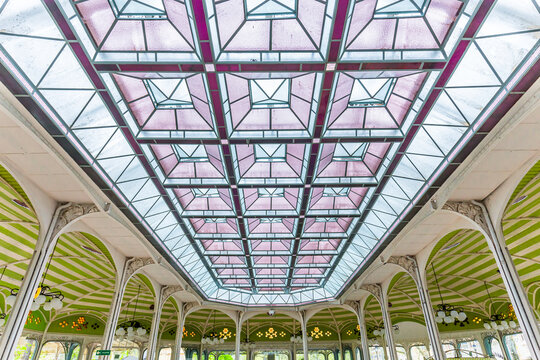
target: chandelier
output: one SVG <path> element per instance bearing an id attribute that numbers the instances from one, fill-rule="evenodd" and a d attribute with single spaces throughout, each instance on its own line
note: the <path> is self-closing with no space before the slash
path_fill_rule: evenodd
<path id="1" fill-rule="evenodd" d="M 31 311 L 38 311 L 42 305 L 44 311 L 59 310 L 63 307 L 63 301 L 64 297 L 63 293 L 59 290 L 53 290 L 48 286 L 44 285 L 49 268 L 51 261 L 52 263 L 53 256 L 51 255 L 42 279 L 41 285 L 37 289 L 32 302 L 31 307 Z M 19 290 L 18 288 L 13 288 L 10 291 L 10 295 L 6 299 L 6 304 L 13 307 Z M 53 254 L 56 248 L 55 244 L 52 254 Z"/>
<path id="2" fill-rule="evenodd" d="M 297 333 L 292 335 L 290 338 L 290 342 L 295 343 L 293 344 L 298 344 L 303 342 L 303 335 L 301 331 Z M 308 342 L 310 342 L 314 339 L 310 336 L 308 336 L 307 339 Z"/>
<path id="3" fill-rule="evenodd" d="M 374 336 L 385 336 L 385 328 L 383 327 L 376 327 L 372 332 Z M 393 332 L 395 335 L 399 335 L 400 334 L 400 330 L 398 325 L 393 325 L 392 328 Z"/>
<path id="4" fill-rule="evenodd" d="M 484 325 L 483 325 L 486 330 L 496 330 L 500 331 L 517 328 L 517 323 L 514 321 L 515 315 L 512 314 L 507 316 L 506 314 L 500 313 L 493 313 L 490 317 L 484 320 Z M 490 302 L 490 311 L 493 307 L 493 301 L 491 297 L 487 286 L 487 282 L 484 281 L 484 285 Z M 507 319 L 511 319 L 508 322 Z"/>
<path id="5" fill-rule="evenodd" d="M 437 323 L 447 326 L 451 324 L 458 325 L 462 327 L 469 323 L 467 314 L 463 310 L 463 308 L 444 303 L 440 287 L 433 263 L 431 265 L 441 302 L 441 303 L 437 305 L 437 309 L 435 319 Z"/>
<path id="6" fill-rule="evenodd" d="M 219 336 L 218 332 L 212 331 L 206 335 L 201 339 L 201 343 L 204 344 L 213 345 L 222 344 L 224 343 L 224 339 L 219 337 Z M 213 328 L 215 331 L 215 315 L 216 311 L 214 309 L 213 312 Z"/>
<path id="7" fill-rule="evenodd" d="M 135 335 L 144 336 L 147 332 L 146 328 L 143 327 L 139 322 L 135 320 L 139 297 L 140 293 L 141 285 L 139 285 L 136 300 L 135 307 L 133 313 L 132 320 L 128 322 L 124 322 L 123 326 L 118 327 L 115 333 L 117 337 L 118 341 L 122 341 L 125 338 L 130 341 L 134 340 Z"/>

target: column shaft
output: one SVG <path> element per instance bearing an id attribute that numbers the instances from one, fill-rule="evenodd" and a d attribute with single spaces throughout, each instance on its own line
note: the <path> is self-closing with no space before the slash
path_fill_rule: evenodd
<path id="1" fill-rule="evenodd" d="M 237 316 L 236 327 L 235 348 L 235 360 L 240 360 L 240 347 L 241 341 L 240 343 L 241 337 L 242 323 L 241 319 L 241 315 L 240 314 Z"/>
<path id="2" fill-rule="evenodd" d="M 146 360 L 152 360 L 156 359 L 157 355 L 158 346 L 159 338 L 159 331 L 161 315 L 163 305 L 162 302 L 162 293 L 161 289 L 159 289 L 155 303 L 156 304 L 155 311 L 153 317 L 149 339 L 147 355 Z"/>
<path id="3" fill-rule="evenodd" d="M 488 211 L 483 203 L 477 203 L 482 210 L 487 224 L 488 236 L 486 237 L 489 247 L 493 254 L 510 299 L 513 306 L 526 343 L 529 349 L 532 359 L 540 360 L 540 330 L 533 310 L 528 299 L 527 295 L 507 247 L 504 237 L 501 224 L 493 224 Z"/>
<path id="4" fill-rule="evenodd" d="M 416 267 L 416 284 L 420 299 L 421 306 L 431 347 L 435 360 L 444 360 L 446 357 L 442 347 L 442 343 L 434 315 L 433 308 L 429 294 L 427 284 L 424 276 L 422 276 L 418 267 Z"/>
<path id="5" fill-rule="evenodd" d="M 304 357 L 304 360 L 309 360 L 308 347 L 308 342 L 307 325 L 306 320 L 304 315 L 302 315 L 301 327 L 302 333 L 302 341 Z"/>
<path id="6" fill-rule="evenodd" d="M 397 353 L 395 346 L 393 335 L 393 327 L 392 323 L 388 309 L 386 296 L 387 295 L 383 294 L 381 303 L 380 301 L 383 318 L 385 329 L 385 338 L 388 349 L 390 360 L 398 360 Z"/>
<path id="7" fill-rule="evenodd" d="M 51 221 L 48 226 L 45 223 L 40 226 L 38 238 L 35 249 L 14 303 L 9 314 L 4 330 L 3 335 L 0 339 L 0 360 L 8 360 L 12 358 L 14 350 L 21 335 L 35 294 L 44 272 L 47 263 L 52 253 L 57 238 L 55 229 L 60 213 L 63 209 L 68 208 L 71 204 L 66 204 L 57 207 Z"/>
<path id="8" fill-rule="evenodd" d="M 101 345 L 101 349 L 108 350 L 106 349 L 111 349 L 113 342 L 121 311 L 122 302 L 127 282 L 126 275 L 126 269 L 129 261 L 125 259 L 122 270 L 117 274 L 117 280 L 115 286 L 115 291 L 105 329 Z"/>
<path id="9" fill-rule="evenodd" d="M 183 331 L 185 320 L 185 314 L 184 305 L 185 304 L 181 303 L 179 304 L 178 321 L 177 330 L 175 342 L 175 346 L 173 348 L 174 352 L 172 358 L 172 360 L 180 360 L 181 349 L 183 336 Z"/>
<path id="10" fill-rule="evenodd" d="M 368 341 L 366 325 L 363 305 L 359 303 L 357 306 L 356 313 L 360 330 L 361 343 L 362 353 L 362 359 L 365 360 L 370 360 Z"/>

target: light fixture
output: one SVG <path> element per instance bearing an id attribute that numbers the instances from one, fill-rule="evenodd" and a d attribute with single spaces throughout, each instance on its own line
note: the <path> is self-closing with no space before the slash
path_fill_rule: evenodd
<path id="1" fill-rule="evenodd" d="M 53 250 L 42 279 L 41 285 L 37 289 L 32 302 L 31 307 L 31 311 L 35 311 L 39 310 L 41 306 L 43 306 L 43 310 L 47 311 L 56 310 L 60 310 L 63 306 L 63 301 L 64 297 L 63 293 L 59 290 L 53 290 L 48 286 L 44 285 L 49 268 L 52 261 L 54 252 L 56 248 L 57 242 Z M 13 307 L 17 295 L 19 291 L 18 287 L 10 290 L 10 295 L 6 299 L 6 304 Z"/>
<path id="2" fill-rule="evenodd" d="M 510 315 L 508 316 L 502 313 L 493 313 L 486 319 L 484 319 L 484 323 L 483 325 L 486 330 L 496 330 L 500 331 L 517 328 L 517 324 L 515 321 L 515 315 Z M 484 284 L 490 303 L 489 307 L 490 313 L 493 306 L 493 301 L 490 294 L 487 286 L 487 282 L 484 281 Z"/>
<path id="3" fill-rule="evenodd" d="M 139 297 L 140 293 L 141 285 L 139 285 L 136 300 L 135 307 L 133 312 L 132 321 L 125 323 L 121 326 L 117 328 L 115 334 L 120 342 L 125 338 L 130 341 L 134 340 L 136 335 L 140 337 L 144 336 L 147 332 L 146 328 L 143 327 L 139 322 L 135 320 Z"/>
<path id="4" fill-rule="evenodd" d="M 437 305 L 437 310 L 435 314 L 435 321 L 439 324 L 443 324 L 447 326 L 451 324 L 458 325 L 462 327 L 469 323 L 467 314 L 463 310 L 463 308 L 444 303 L 440 287 L 433 263 L 431 265 L 441 302 L 441 303 Z"/>
<path id="5" fill-rule="evenodd" d="M 219 335 L 215 330 L 215 310 L 212 310 L 213 314 L 213 330 L 201 339 L 201 343 L 204 344 L 213 345 L 222 344 L 224 343 L 224 339 L 219 337 Z"/>
<path id="6" fill-rule="evenodd" d="M 385 336 L 385 328 L 383 327 L 375 327 L 372 333 L 375 336 Z M 394 334 L 398 335 L 400 334 L 400 330 L 398 325 L 395 324 L 391 326 Z"/>

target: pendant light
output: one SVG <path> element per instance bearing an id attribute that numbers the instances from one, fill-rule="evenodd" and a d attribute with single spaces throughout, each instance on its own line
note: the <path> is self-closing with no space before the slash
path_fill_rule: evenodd
<path id="1" fill-rule="evenodd" d="M 496 330 L 500 331 L 517 328 L 517 323 L 511 317 L 509 322 L 507 319 L 508 318 L 505 314 L 492 312 L 493 305 L 493 301 L 490 294 L 486 281 L 484 281 L 484 285 L 490 302 L 489 307 L 489 313 L 491 314 L 488 318 L 484 320 L 484 325 L 483 325 L 486 330 Z"/>
<path id="2" fill-rule="evenodd" d="M 463 308 L 444 303 L 440 287 L 433 263 L 431 265 L 439 295 L 441 303 L 437 305 L 437 310 L 435 315 L 435 321 L 440 324 L 447 326 L 451 324 L 458 325 L 464 327 L 468 322 L 468 318 L 467 314 L 463 310 Z"/>

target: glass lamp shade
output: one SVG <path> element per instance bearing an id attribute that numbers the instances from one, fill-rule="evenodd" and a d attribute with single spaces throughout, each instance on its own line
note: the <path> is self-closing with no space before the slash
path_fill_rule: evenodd
<path id="1" fill-rule="evenodd" d="M 10 294 L 6 299 L 6 301 L 7 305 L 12 306 L 14 305 L 16 297 L 15 295 Z"/>
<path id="2" fill-rule="evenodd" d="M 456 310 L 452 310 L 450 314 L 453 318 L 457 318 L 458 316 L 458 312 Z"/>
<path id="3" fill-rule="evenodd" d="M 486 330 L 490 330 L 491 328 L 490 324 L 488 323 L 484 323 L 484 327 Z"/>
<path id="4" fill-rule="evenodd" d="M 34 301 L 38 304 L 40 305 L 44 303 L 45 303 L 46 299 L 46 296 L 42 294 L 41 294 L 37 296 Z"/>
<path id="5" fill-rule="evenodd" d="M 501 323 L 502 326 L 506 328 L 508 326 L 508 322 L 506 320 L 502 320 Z"/>
<path id="6" fill-rule="evenodd" d="M 202 338 L 201 341 L 202 344 L 206 344 L 206 338 Z"/>
<path id="7" fill-rule="evenodd" d="M 314 339 L 311 337 L 312 336 L 308 337 L 308 339 L 306 340 L 311 341 Z"/>
<path id="8" fill-rule="evenodd" d="M 457 319 L 462 322 L 466 320 L 467 318 L 467 317 L 466 313 L 462 312 L 459 312 Z"/>
<path id="9" fill-rule="evenodd" d="M 39 304 L 34 301 L 33 301 L 31 305 L 31 311 L 36 311 L 40 308 L 40 304 Z"/>
<path id="10" fill-rule="evenodd" d="M 58 298 L 53 298 L 50 303 L 51 303 L 53 309 L 58 310 L 62 308 L 63 304 L 63 302 Z"/>
<path id="11" fill-rule="evenodd" d="M 221 345 L 222 344 L 224 343 L 224 339 L 220 339 L 219 341 Z"/>
<path id="12" fill-rule="evenodd" d="M 454 318 L 450 316 L 445 316 L 444 321 L 447 324 L 449 324 L 453 322 L 454 320 Z"/>
<path id="13" fill-rule="evenodd" d="M 51 302 L 45 302 L 43 305 L 43 310 L 47 311 L 51 311 L 52 310 L 52 306 Z"/>
<path id="14" fill-rule="evenodd" d="M 5 319 L 1 318 L 0 321 L 0 327 L 4 326 L 5 322 Z"/>
<path id="15" fill-rule="evenodd" d="M 515 321 L 510 321 L 509 323 L 509 327 L 513 329 L 514 329 L 518 326 L 517 325 Z"/>
<path id="16" fill-rule="evenodd" d="M 493 329 L 497 329 L 498 324 L 494 321 L 493 320 L 490 324 Z"/>
<path id="17" fill-rule="evenodd" d="M 130 327 L 127 328 L 127 332 L 129 333 L 133 333 L 134 329 L 134 328 L 130 326 Z"/>
<path id="18" fill-rule="evenodd" d="M 145 329 L 141 327 L 140 326 L 137 330 L 137 334 L 140 336 L 142 336 L 146 334 L 146 329 Z"/>
<path id="19" fill-rule="evenodd" d="M 443 322 L 443 318 L 439 317 L 437 317 L 436 316 L 435 321 L 440 324 L 441 323 Z"/>
<path id="20" fill-rule="evenodd" d="M 118 328 L 116 331 L 116 335 L 120 336 L 124 336 L 126 332 L 124 328 Z"/>
<path id="21" fill-rule="evenodd" d="M 443 311 L 438 311 L 437 314 L 438 317 L 443 318 L 446 316 L 445 312 Z"/>

